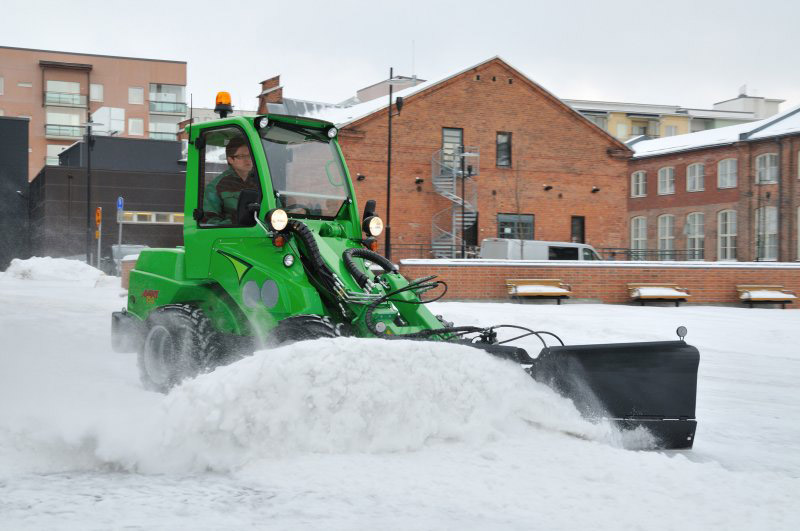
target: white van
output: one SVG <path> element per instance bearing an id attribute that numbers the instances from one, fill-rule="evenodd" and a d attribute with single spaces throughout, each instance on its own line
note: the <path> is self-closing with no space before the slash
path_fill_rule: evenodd
<path id="1" fill-rule="evenodd" d="M 577 260 L 581 261 L 594 260 L 601 260 L 597 252 L 591 245 L 578 243 L 512 239 L 494 238 L 482 239 L 480 250 L 480 259 L 521 260 Z"/>

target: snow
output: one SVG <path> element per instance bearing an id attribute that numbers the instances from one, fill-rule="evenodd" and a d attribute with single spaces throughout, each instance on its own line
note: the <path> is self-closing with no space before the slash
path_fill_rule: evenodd
<path id="1" fill-rule="evenodd" d="M 528 284 L 524 285 L 516 286 L 513 289 L 515 294 L 538 293 L 570 293 L 569 290 L 554 286 L 540 285 L 533 285 Z"/>
<path id="2" fill-rule="evenodd" d="M 634 451 L 624 447 L 646 446 L 646 438 L 582 420 L 569 402 L 525 376 L 515 365 L 462 346 L 343 338 L 303 343 L 266 351 L 183 384 L 165 396 L 143 390 L 137 379 L 135 355 L 111 353 L 109 344 L 110 312 L 123 307 L 126 298 L 115 277 L 88 286 L 85 265 L 36 260 L 17 263 L 0 275 L 0 333 L 4 339 L 0 357 L 0 529 L 233 529 L 256 528 L 295 529 L 661 529 L 792 530 L 800 527 L 796 494 L 800 485 L 800 402 L 796 381 L 800 366 L 798 310 L 687 306 L 675 308 L 579 304 L 558 306 L 482 303 L 434 303 L 432 310 L 459 324 L 515 324 L 553 331 L 571 344 L 672 339 L 677 325 L 688 326 L 687 340 L 701 351 L 695 449 L 683 452 Z M 519 343 L 535 354 L 539 341 L 528 337 Z"/>
<path id="3" fill-rule="evenodd" d="M 751 291 L 743 291 L 740 296 L 741 299 L 759 299 L 782 300 L 788 300 L 797 298 L 794 294 L 787 292 L 771 290 L 753 290 Z"/>
<path id="4" fill-rule="evenodd" d="M 773 116 L 757 121 L 691 133 L 655 139 L 641 141 L 630 146 L 634 152 L 634 158 L 638 158 L 720 145 L 731 144 L 740 141 L 740 135 L 745 134 L 748 140 L 752 140 L 787 134 L 800 133 L 800 106 L 792 108 Z"/>
<path id="5" fill-rule="evenodd" d="M 676 289 L 664 287 L 639 287 L 631 291 L 631 297 L 691 297 L 688 293 Z"/>

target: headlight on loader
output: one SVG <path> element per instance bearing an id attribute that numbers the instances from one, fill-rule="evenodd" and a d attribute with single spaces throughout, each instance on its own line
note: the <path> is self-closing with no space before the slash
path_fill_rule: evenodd
<path id="1" fill-rule="evenodd" d="M 377 216 L 371 216 L 364 219 L 362 226 L 363 231 L 369 236 L 377 236 L 381 234 L 384 228 L 383 220 Z"/>
<path id="2" fill-rule="evenodd" d="M 266 220 L 270 228 L 275 232 L 279 232 L 285 229 L 288 223 L 288 215 L 283 209 L 277 208 L 268 212 L 266 216 Z"/>

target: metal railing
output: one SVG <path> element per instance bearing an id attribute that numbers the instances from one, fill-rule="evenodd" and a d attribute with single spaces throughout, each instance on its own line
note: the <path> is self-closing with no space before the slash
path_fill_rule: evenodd
<path id="1" fill-rule="evenodd" d="M 164 140 L 169 140 L 173 141 L 177 140 L 177 133 L 154 132 L 150 131 L 149 134 L 149 139 Z"/>
<path id="2" fill-rule="evenodd" d="M 432 158 L 432 184 L 437 193 L 451 202 L 448 208 L 435 213 L 432 218 L 432 242 L 431 247 L 436 258 L 455 258 L 467 254 L 462 248 L 464 233 L 475 225 L 477 218 L 477 186 L 475 178 L 479 172 L 479 148 L 475 146 L 459 146 L 455 148 L 444 148 L 435 152 Z"/>
<path id="3" fill-rule="evenodd" d="M 85 95 L 73 93 L 45 92 L 45 104 L 48 105 L 73 106 L 86 107 L 87 100 Z"/>
<path id="4" fill-rule="evenodd" d="M 704 260 L 704 251 L 701 249 L 676 250 L 636 249 L 620 248 L 601 248 L 597 250 L 603 260 L 636 261 L 700 261 Z"/>
<path id="5" fill-rule="evenodd" d="M 172 102 L 150 101 L 149 104 L 149 108 L 150 112 L 154 112 L 185 115 L 187 110 L 187 104 L 180 102 Z"/>
<path id="6" fill-rule="evenodd" d="M 392 242 L 392 260 L 396 263 L 404 259 L 418 258 L 419 259 L 429 259 L 442 258 L 443 253 L 451 258 L 461 258 L 462 248 L 460 244 L 456 245 L 446 246 L 439 244 L 399 244 Z M 466 245 L 466 258 L 479 258 L 480 247 L 473 245 Z"/>
<path id="7" fill-rule="evenodd" d="M 82 135 L 82 128 L 79 126 L 52 124 L 45 124 L 45 136 L 55 137 L 59 137 L 80 138 Z"/>

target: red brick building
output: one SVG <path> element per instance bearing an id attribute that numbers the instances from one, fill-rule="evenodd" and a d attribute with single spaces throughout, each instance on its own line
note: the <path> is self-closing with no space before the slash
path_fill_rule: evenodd
<path id="1" fill-rule="evenodd" d="M 394 93 L 404 98 L 401 112 L 392 106 L 391 211 L 392 258 L 459 256 L 463 233 L 467 244 L 477 245 L 481 239 L 501 235 L 559 241 L 584 241 L 598 247 L 625 247 L 628 236 L 626 204 L 629 149 L 500 58 L 493 58 L 444 79 L 422 83 Z M 339 124 L 339 137 L 361 205 L 368 199 L 377 199 L 379 215 L 386 219 L 387 191 L 388 97 L 380 97 L 354 105 L 338 106 L 284 100 L 278 77 L 265 81 L 260 110 L 317 116 Z"/>
<path id="2" fill-rule="evenodd" d="M 800 259 L 800 237 L 798 230 L 800 213 L 800 107 L 761 121 L 680 136 L 642 141 L 631 145 L 636 153 L 630 164 L 628 207 L 629 245 L 635 258 L 759 261 L 791 261 Z"/>

